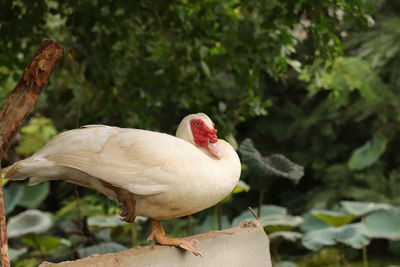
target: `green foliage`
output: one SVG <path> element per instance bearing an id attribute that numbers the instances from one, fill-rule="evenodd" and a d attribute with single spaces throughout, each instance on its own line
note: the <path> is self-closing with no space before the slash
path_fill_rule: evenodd
<path id="1" fill-rule="evenodd" d="M 35 186 L 28 187 L 26 183 L 11 183 L 4 188 L 4 197 L 6 214 L 12 212 L 17 206 L 21 206 L 30 209 L 38 208 L 41 205 L 48 195 L 50 190 L 50 183 L 46 182 Z"/>
<path id="2" fill-rule="evenodd" d="M 40 117 L 34 117 L 30 119 L 28 124 L 21 129 L 23 137 L 16 148 L 17 152 L 22 155 L 27 155 L 31 154 L 35 152 L 49 141 L 57 134 L 57 132 L 53 125 L 52 121 L 50 119 L 38 116 Z"/>
<path id="3" fill-rule="evenodd" d="M 347 214 L 342 212 L 325 210 L 312 210 L 311 213 L 314 217 L 328 224 L 328 225 L 336 227 L 345 225 L 354 220 L 354 219 L 358 217 L 350 214 Z"/>
<path id="4" fill-rule="evenodd" d="M 364 202 L 348 201 L 341 201 L 340 203 L 343 208 L 348 214 L 352 214 L 356 216 L 364 216 L 372 212 L 380 210 L 388 210 L 392 208 L 392 206 L 384 203 L 368 203 Z"/>
<path id="5" fill-rule="evenodd" d="M 250 139 L 247 139 L 242 142 L 240 146 L 239 151 L 242 157 L 242 161 L 250 167 L 253 172 L 258 176 L 264 178 L 269 176 L 273 176 L 287 178 L 297 183 L 304 174 L 303 167 L 296 164 L 292 162 L 288 159 L 281 155 L 272 155 L 267 157 L 263 157 L 260 153 L 254 146 Z"/>
<path id="6" fill-rule="evenodd" d="M 332 246 L 341 243 L 352 247 L 356 249 L 360 249 L 368 245 L 373 238 L 383 238 L 391 240 L 398 240 L 400 231 L 398 222 L 400 214 L 398 209 L 389 205 L 378 203 L 365 203 L 359 202 L 343 201 L 341 203 L 343 207 L 343 211 L 310 211 L 314 217 L 314 221 L 307 218 L 303 224 L 304 226 L 300 227 L 305 233 L 302 239 L 302 243 L 306 248 L 317 251 L 326 246 Z M 327 224 L 322 225 L 315 222 L 315 218 Z M 361 216 L 362 220 L 359 222 L 348 224 L 356 219 L 360 219 Z"/>
<path id="7" fill-rule="evenodd" d="M 378 238 L 384 238 L 392 240 L 400 240 L 400 226 L 399 222 L 400 218 L 400 211 L 397 209 L 391 209 L 389 210 L 381 210 L 373 213 L 369 215 L 365 218 L 365 224 L 367 228 L 368 233 L 371 237 Z"/>
<path id="8" fill-rule="evenodd" d="M 307 248 L 311 250 L 319 250 L 326 246 L 330 246 L 334 245 L 338 243 L 342 243 L 357 249 L 359 249 L 369 244 L 370 243 L 370 239 L 366 233 L 366 230 L 364 225 L 360 223 L 353 223 L 355 224 L 350 224 L 339 227 L 329 227 L 321 229 L 315 230 L 310 231 L 305 234 L 302 240 L 302 244 Z"/>
<path id="9" fill-rule="evenodd" d="M 234 144 L 241 143 L 240 150 L 244 165 L 242 177 L 234 192 L 215 208 L 193 216 L 189 224 L 186 219 L 166 221 L 167 234 L 174 236 L 185 236 L 188 228 L 198 232 L 238 225 L 240 220 L 254 218 L 246 209 L 258 199 L 258 204 L 273 203 L 267 210 L 263 205 L 260 211 L 263 224 L 276 237 L 274 245 L 286 239 L 298 240 L 299 235 L 318 230 L 325 232 L 321 241 L 356 247 L 366 244 L 359 220 L 367 219 L 374 235 L 385 237 L 398 230 L 392 223 L 397 216 L 390 205 L 400 206 L 400 158 L 398 154 L 400 115 L 400 93 L 399 4 L 395 1 L 334 0 L 330 1 L 293 0 L 256 1 L 138 1 L 57 1 L 53 0 L 23 1 L 2 1 L 0 19 L 0 103 L 5 100 L 43 37 L 58 39 L 66 48 L 65 57 L 48 84 L 35 108 L 36 114 L 22 130 L 23 139 L 17 145 L 17 156 L 14 147 L 10 147 L 7 163 L 34 152 L 60 131 L 91 123 L 101 123 L 127 127 L 137 127 L 173 133 L 182 116 L 199 111 L 205 112 L 216 122 L 219 136 Z M 116 205 L 88 190 L 82 190 L 79 197 L 73 187 L 64 183 L 52 183 L 51 194 L 48 184 L 26 189 L 24 185 L 10 182 L 5 186 L 6 211 L 11 217 L 27 208 L 38 208 L 56 215 L 58 222 L 43 235 L 54 239 L 39 239 L 41 235 L 31 234 L 24 236 L 25 243 L 15 237 L 11 239 L 11 247 L 21 249 L 12 266 L 35 266 L 44 259 L 66 260 L 75 258 L 72 252 L 91 247 L 95 241 L 100 244 L 114 242 L 128 248 L 132 243 L 144 245 L 149 229 L 139 221 L 134 227 L 118 222 Z M 302 260 L 299 266 L 337 266 L 343 252 L 328 248 Z M 32 236 L 50 244 L 34 247 L 27 242 Z M 259 179 L 268 174 L 299 182 L 297 186 L 284 179 Z M 284 206 L 293 214 L 303 214 L 301 224 L 298 216 L 290 216 Z M 279 253 L 294 252 L 281 245 Z M 88 251 L 96 253 L 103 247 L 92 247 Z M 278 155 L 284 155 L 300 165 L 294 164 Z M 68 235 L 69 245 L 64 242 L 64 235 Z M 272 152 L 277 154 L 268 157 L 262 157 Z M 254 146 L 247 138 L 253 140 L 258 150 Z"/>
<path id="10" fill-rule="evenodd" d="M 48 214 L 35 209 L 29 209 L 15 216 L 10 218 L 8 223 L 7 230 L 8 237 L 11 238 L 17 237 L 31 233 L 41 233 L 45 232 L 50 229 L 53 223 L 52 216 Z"/>
<path id="11" fill-rule="evenodd" d="M 33 186 L 26 187 L 26 185 L 24 186 L 24 190 L 22 198 L 18 201 L 18 205 L 19 205 L 28 209 L 38 208 L 48 195 L 50 190 L 50 182 L 46 182 Z"/>
<path id="12" fill-rule="evenodd" d="M 373 136 L 372 141 L 367 142 L 367 143 L 353 151 L 352 155 L 348 162 L 349 169 L 354 170 L 361 170 L 365 168 L 370 166 L 378 160 L 381 155 L 385 152 L 386 146 L 388 141 L 386 137 L 379 133 L 378 133 Z"/>

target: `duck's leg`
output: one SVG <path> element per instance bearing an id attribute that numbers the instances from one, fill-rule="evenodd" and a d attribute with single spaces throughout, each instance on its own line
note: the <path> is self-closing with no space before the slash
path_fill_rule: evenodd
<path id="1" fill-rule="evenodd" d="M 115 193 L 115 197 L 117 201 L 121 206 L 122 210 L 120 214 L 122 218 L 120 219 L 129 223 L 133 223 L 135 221 L 136 213 L 136 198 L 134 194 L 124 189 L 115 186 L 107 182 L 100 180 L 103 186 L 104 186 L 109 189 L 110 189 Z"/>
<path id="2" fill-rule="evenodd" d="M 199 242 L 195 239 L 191 238 L 169 238 L 165 236 L 165 233 L 160 222 L 160 221 L 152 219 L 151 220 L 152 231 L 151 233 L 147 239 L 147 241 L 153 240 L 157 243 L 161 245 L 166 245 L 179 247 L 183 249 L 191 252 L 195 255 L 198 256 L 202 256 L 202 254 L 197 250 L 193 247 L 193 244 Z"/>

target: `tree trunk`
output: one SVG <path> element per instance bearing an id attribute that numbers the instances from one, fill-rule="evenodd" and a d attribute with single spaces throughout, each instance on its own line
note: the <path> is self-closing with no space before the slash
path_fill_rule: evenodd
<path id="1" fill-rule="evenodd" d="M 7 99 L 0 112 L 0 162 L 3 157 L 14 135 L 18 132 L 37 100 L 43 88 L 49 79 L 55 68 L 63 56 L 64 49 L 58 42 L 51 40 L 44 40 L 41 44 L 35 55 L 28 66 L 25 70 L 17 85 Z M 8 251 L 5 213 L 3 195 L 2 179 L 0 176 L 0 250 L 2 267 L 10 267 Z"/>

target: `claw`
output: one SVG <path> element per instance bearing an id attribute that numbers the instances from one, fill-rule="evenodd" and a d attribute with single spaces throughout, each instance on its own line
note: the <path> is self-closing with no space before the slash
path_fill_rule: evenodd
<path id="1" fill-rule="evenodd" d="M 198 240 L 189 238 L 191 239 L 180 239 L 180 244 L 178 246 L 181 248 L 191 252 L 196 256 L 198 256 L 203 257 L 202 253 L 194 248 L 193 246 L 194 244 L 199 242 Z"/>

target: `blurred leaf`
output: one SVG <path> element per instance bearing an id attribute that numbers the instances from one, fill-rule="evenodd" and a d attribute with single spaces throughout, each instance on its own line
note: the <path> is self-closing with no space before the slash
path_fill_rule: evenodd
<path id="1" fill-rule="evenodd" d="M 357 216 L 363 216 L 368 214 L 369 213 L 379 210 L 388 210 L 394 208 L 391 205 L 383 203 L 364 202 L 350 201 L 342 201 L 340 202 L 344 210 L 349 214 Z"/>
<path id="2" fill-rule="evenodd" d="M 338 229 L 337 228 L 336 239 L 337 241 L 345 244 L 357 249 L 360 249 L 366 246 L 370 243 L 370 239 L 367 235 L 366 230 L 364 225 L 360 223 L 356 223 L 352 224 L 343 226 Z"/>
<path id="3" fill-rule="evenodd" d="M 13 264 L 13 267 L 35 267 L 39 265 L 39 264 L 44 261 L 38 258 L 30 257 L 25 259 L 19 260 Z"/>
<path id="4" fill-rule="evenodd" d="M 285 231 L 276 231 L 278 232 L 274 232 L 268 235 L 268 236 L 272 243 L 273 242 L 277 240 L 281 239 L 292 242 L 296 242 L 296 241 L 301 239 L 302 238 L 302 234 L 297 232 Z"/>
<path id="5" fill-rule="evenodd" d="M 357 249 L 359 249 L 369 244 L 370 240 L 367 235 L 366 230 L 363 224 L 359 223 L 355 223 L 339 227 L 330 227 L 317 230 L 313 230 L 305 233 L 302 240 L 302 244 L 307 248 L 311 250 L 320 250 L 325 246 L 329 246 L 334 245 L 337 243 L 343 243 Z"/>
<path id="6" fill-rule="evenodd" d="M 261 207 L 260 218 L 265 217 L 277 215 L 280 216 L 284 216 L 288 213 L 287 212 L 286 208 L 278 206 L 272 205 L 264 205 Z M 240 226 L 241 223 L 246 220 L 254 220 L 255 218 L 253 214 L 248 210 L 245 210 L 238 216 L 233 219 L 232 226 L 236 227 Z M 258 208 L 254 209 L 257 215 L 258 211 Z"/>
<path id="7" fill-rule="evenodd" d="M 377 238 L 385 238 L 391 240 L 400 240 L 400 211 L 394 208 L 389 210 L 380 210 L 375 212 L 368 215 L 363 222 L 366 228 L 367 232 L 370 237 Z"/>
<path id="8" fill-rule="evenodd" d="M 298 266 L 295 262 L 287 261 L 284 261 L 280 262 L 274 265 L 276 267 L 298 267 Z"/>
<path id="9" fill-rule="evenodd" d="M 232 192 L 234 193 L 232 194 L 235 194 L 243 192 L 248 192 L 250 190 L 250 186 L 243 181 L 241 180 L 240 179 L 234 188 Z"/>
<path id="10" fill-rule="evenodd" d="M 287 178 L 297 183 L 304 174 L 303 167 L 292 162 L 288 159 L 282 155 L 272 155 L 268 157 L 263 157 L 254 146 L 252 141 L 250 139 L 246 139 L 240 144 L 239 151 L 242 157 L 242 161 L 250 167 L 254 171 L 260 176 L 275 176 Z"/>
<path id="11" fill-rule="evenodd" d="M 204 73 L 207 77 L 209 77 L 211 73 L 210 70 L 210 69 L 206 62 L 202 60 L 201 62 L 200 60 L 201 67 Z"/>
<path id="12" fill-rule="evenodd" d="M 335 237 L 335 228 L 329 227 L 327 228 L 326 228 L 315 230 L 310 231 L 304 234 L 302 241 L 303 246 L 311 250 L 317 251 L 321 249 L 325 246 L 329 246 L 334 245 L 336 244 Z"/>
<path id="13" fill-rule="evenodd" d="M 388 140 L 386 137 L 379 133 L 378 133 L 373 136 L 372 141 L 368 141 L 367 143 L 360 147 L 354 150 L 348 162 L 348 165 L 351 170 L 361 170 L 370 166 L 375 163 L 384 152 L 385 151 Z"/>
<path id="14" fill-rule="evenodd" d="M 35 152 L 40 148 L 46 144 L 51 138 L 57 135 L 57 132 L 51 120 L 43 117 L 38 116 L 30 119 L 27 125 L 21 128 L 22 136 L 23 134 L 23 139 L 21 140 L 16 148 L 17 152 L 22 155 L 29 155 Z"/>
<path id="15" fill-rule="evenodd" d="M 104 216 L 104 210 L 102 205 L 100 201 L 99 196 L 93 195 L 88 195 L 78 200 L 71 200 L 65 201 L 65 203 L 61 209 L 57 211 L 56 215 L 58 218 L 69 219 L 73 219 L 82 216 L 87 217 L 91 217 Z M 77 205 L 80 206 L 80 210 L 76 209 Z M 79 204 L 78 203 L 79 200 Z"/>
<path id="16" fill-rule="evenodd" d="M 282 215 L 260 215 L 260 221 L 261 225 L 265 227 L 274 226 L 284 226 L 288 230 L 293 228 L 299 225 L 303 222 L 303 220 L 300 216 Z M 270 234 L 271 231 L 266 231 Z M 271 230 L 274 228 L 270 227 Z"/>
<path id="17" fill-rule="evenodd" d="M 103 254 L 119 252 L 119 251 L 126 250 L 127 248 L 117 243 L 111 242 L 104 242 L 106 243 L 101 243 L 98 245 L 91 246 L 79 249 L 78 252 L 80 258 L 84 258 L 90 256 L 94 254 Z"/>
<path id="18" fill-rule="evenodd" d="M 227 202 L 231 200 L 233 195 L 236 194 L 244 192 L 248 192 L 250 190 L 250 186 L 243 181 L 241 180 L 240 179 L 230 194 L 224 198 L 221 202 L 222 203 L 223 203 Z"/>
<path id="19" fill-rule="evenodd" d="M 31 233 L 42 233 L 50 229 L 53 223 L 52 218 L 49 214 L 34 209 L 30 209 L 23 212 L 15 216 L 10 218 L 7 227 L 7 233 L 9 238 L 19 237 L 20 236 Z"/>
<path id="20" fill-rule="evenodd" d="M 39 207 L 40 205 L 45 199 L 48 195 L 50 190 L 50 184 L 49 182 L 45 182 L 34 186 L 25 186 L 24 189 L 24 193 L 18 204 L 26 208 L 30 209 Z"/>
<path id="21" fill-rule="evenodd" d="M 315 218 L 319 219 L 332 226 L 336 227 L 341 226 L 347 224 L 357 218 L 357 216 L 352 215 L 341 212 L 325 210 L 312 210 L 311 213 Z"/>
<path id="22" fill-rule="evenodd" d="M 88 218 L 88 224 L 89 226 L 106 227 L 113 227 L 129 224 L 126 222 L 121 220 L 121 218 L 117 215 L 113 216 L 106 216 L 94 217 Z"/>
<path id="23" fill-rule="evenodd" d="M 324 228 L 329 227 L 329 224 L 315 217 L 308 212 L 303 217 L 303 222 L 299 225 L 300 229 L 304 232 L 307 232 L 312 230 L 316 230 Z"/>
<path id="24" fill-rule="evenodd" d="M 37 250 L 43 251 L 44 252 L 48 252 L 53 249 L 61 245 L 65 245 L 68 246 L 70 245 L 70 241 L 57 237 L 53 236 L 43 235 L 30 234 L 21 238 L 21 242 Z"/>
<path id="25" fill-rule="evenodd" d="M 26 248 L 15 249 L 10 247 L 9 247 L 8 251 L 9 251 L 10 260 L 13 261 L 15 261 L 19 259 L 20 257 L 21 256 L 27 253 L 28 249 Z"/>
<path id="26" fill-rule="evenodd" d="M 7 214 L 12 211 L 13 211 L 16 206 L 20 201 L 23 197 L 25 187 L 23 184 L 19 183 L 12 183 L 5 187 L 4 188 L 4 196 L 5 208 L 6 214 Z"/>

